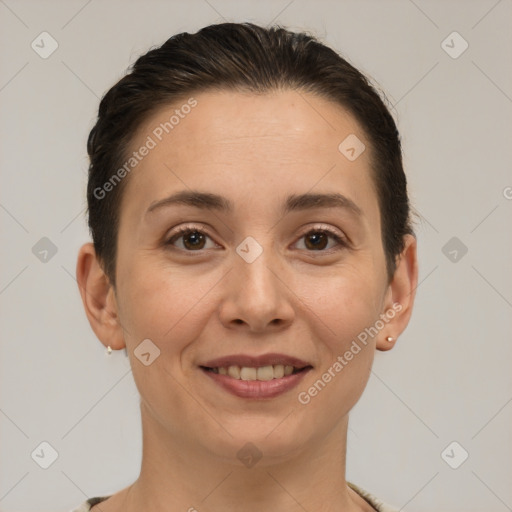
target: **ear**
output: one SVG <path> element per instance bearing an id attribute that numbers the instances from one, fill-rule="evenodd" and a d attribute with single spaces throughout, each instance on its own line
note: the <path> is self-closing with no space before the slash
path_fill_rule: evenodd
<path id="1" fill-rule="evenodd" d="M 97 257 L 92 243 L 87 243 L 82 246 L 79 252 L 76 270 L 77 280 L 84 308 L 90 324 L 97 337 L 104 345 L 116 350 L 124 348 L 125 344 L 123 330 L 119 322 L 118 309 L 114 288 L 105 274 Z"/>
<path id="2" fill-rule="evenodd" d="M 384 303 L 384 314 L 389 320 L 378 335 L 376 347 L 378 350 L 385 351 L 391 349 L 395 344 L 397 339 L 407 326 L 411 316 L 415 297 L 418 279 L 417 244 L 416 238 L 412 235 L 406 235 L 405 240 L 405 247 L 398 259 L 396 270 L 386 292 Z M 392 338 L 392 341 L 387 341 L 388 336 Z M 394 316 L 391 316 L 394 311 Z"/>

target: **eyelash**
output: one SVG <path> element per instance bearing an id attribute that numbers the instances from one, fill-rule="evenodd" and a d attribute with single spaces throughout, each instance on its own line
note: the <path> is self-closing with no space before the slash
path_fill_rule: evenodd
<path id="1" fill-rule="evenodd" d="M 299 238 L 299 240 L 313 233 L 322 233 L 327 235 L 336 241 L 339 246 L 339 248 L 323 249 L 317 251 L 305 249 L 307 252 L 312 253 L 318 252 L 319 253 L 330 254 L 335 251 L 348 247 L 348 243 L 346 239 L 333 230 L 326 228 L 313 228 L 303 234 Z M 212 238 L 207 232 L 200 228 L 193 226 L 183 226 L 176 231 L 165 243 L 166 246 L 173 246 L 173 243 L 180 238 L 188 234 L 197 233 L 205 235 L 211 239 Z M 191 250 L 175 248 L 183 252 L 190 253 L 199 253 L 208 249 Z"/>

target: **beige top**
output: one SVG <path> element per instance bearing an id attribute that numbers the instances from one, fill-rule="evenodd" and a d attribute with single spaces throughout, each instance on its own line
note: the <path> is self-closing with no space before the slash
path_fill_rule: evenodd
<path id="1" fill-rule="evenodd" d="M 354 484 L 347 482 L 348 485 L 358 494 L 364 499 L 374 508 L 376 512 L 399 512 L 398 508 L 392 507 L 384 503 L 377 498 L 366 491 L 360 488 Z M 103 497 L 99 497 L 91 498 L 77 508 L 70 512 L 89 512 L 93 506 L 106 500 L 111 496 L 105 496 Z"/>

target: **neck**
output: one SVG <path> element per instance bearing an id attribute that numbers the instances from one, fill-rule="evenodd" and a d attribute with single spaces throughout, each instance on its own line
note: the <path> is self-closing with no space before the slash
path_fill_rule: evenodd
<path id="1" fill-rule="evenodd" d="M 372 510 L 363 500 L 347 487 L 345 479 L 345 464 L 348 417 L 344 418 L 328 436 L 312 441 L 308 447 L 303 447 L 292 455 L 274 461 L 267 454 L 251 467 L 244 466 L 235 456 L 222 459 L 201 447 L 170 435 L 142 404 L 143 455 L 140 476 L 124 493 L 123 511 L 130 512 L 149 510 L 156 512 L 167 512 L 177 510 L 191 512 L 213 510 L 255 512 L 266 510 L 281 512 L 323 511 L 328 512 Z"/>

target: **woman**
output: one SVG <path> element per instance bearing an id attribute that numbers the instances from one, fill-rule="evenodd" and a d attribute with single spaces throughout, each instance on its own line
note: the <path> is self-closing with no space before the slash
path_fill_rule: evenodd
<path id="1" fill-rule="evenodd" d="M 417 282 L 416 241 L 410 225 L 409 206 L 399 138 L 394 121 L 379 96 L 359 71 L 313 37 L 276 27 L 267 29 L 250 24 L 226 23 L 207 27 L 194 34 L 178 34 L 138 59 L 131 70 L 102 98 L 97 121 L 87 141 L 90 160 L 88 190 L 89 220 L 93 241 L 80 248 L 77 276 L 84 307 L 93 330 L 109 351 L 126 348 L 141 399 L 143 454 L 140 476 L 133 484 L 111 496 L 93 498 L 76 510 L 110 512 L 171 511 L 385 511 L 394 510 L 344 478 L 348 414 L 362 394 L 370 373 L 375 350 L 390 350 L 410 320 Z"/>

